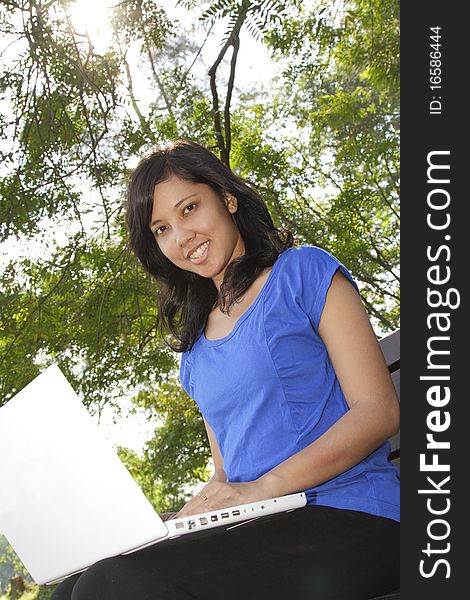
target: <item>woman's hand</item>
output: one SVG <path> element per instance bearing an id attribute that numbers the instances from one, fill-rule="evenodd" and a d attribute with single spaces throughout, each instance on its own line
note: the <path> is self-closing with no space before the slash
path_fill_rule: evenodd
<path id="1" fill-rule="evenodd" d="M 240 483 L 235 483 L 216 481 L 211 481 L 178 512 L 175 518 L 197 514 L 219 509 L 267 499 L 273 497 L 264 481 L 258 480 Z"/>

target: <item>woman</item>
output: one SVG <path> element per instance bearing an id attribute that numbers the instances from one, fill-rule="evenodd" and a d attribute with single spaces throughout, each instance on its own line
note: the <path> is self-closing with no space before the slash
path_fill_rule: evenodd
<path id="1" fill-rule="evenodd" d="M 193 142 L 177 141 L 143 158 L 129 179 L 127 217 L 131 246 L 145 269 L 161 283 L 160 317 L 175 339 L 174 348 L 182 353 L 181 383 L 202 411 L 216 471 L 208 484 L 182 508 L 179 515 L 189 515 L 305 490 L 308 502 L 305 508 L 268 517 L 226 531 L 218 528 L 167 541 L 136 553 L 100 561 L 82 575 L 65 581 L 56 591 L 53 599 L 224 599 L 279 598 L 365 600 L 399 588 L 399 482 L 397 469 L 388 462 L 388 440 L 399 428 L 399 406 L 394 388 L 356 285 L 346 268 L 328 252 L 316 247 L 292 247 L 292 236 L 278 231 L 258 194 L 230 171 L 209 151 Z"/>

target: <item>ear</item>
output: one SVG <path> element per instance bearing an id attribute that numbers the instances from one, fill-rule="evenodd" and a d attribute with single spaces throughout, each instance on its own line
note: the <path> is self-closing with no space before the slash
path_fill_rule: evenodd
<path id="1" fill-rule="evenodd" d="M 238 202 L 237 198 L 230 193 L 229 192 L 225 192 L 224 194 L 224 198 L 226 206 L 229 212 L 229 213 L 233 214 L 237 211 L 238 207 Z"/>

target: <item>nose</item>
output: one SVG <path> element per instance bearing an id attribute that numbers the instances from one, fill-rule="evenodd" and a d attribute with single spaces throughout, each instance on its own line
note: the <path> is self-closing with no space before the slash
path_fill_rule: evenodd
<path id="1" fill-rule="evenodd" d="M 175 239 L 176 243 L 179 248 L 184 248 L 195 236 L 194 232 L 189 230 L 184 227 L 179 226 L 174 229 L 175 235 Z"/>

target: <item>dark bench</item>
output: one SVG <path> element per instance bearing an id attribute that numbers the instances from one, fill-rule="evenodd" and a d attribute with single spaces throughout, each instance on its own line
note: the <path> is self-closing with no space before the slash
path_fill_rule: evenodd
<path id="1" fill-rule="evenodd" d="M 399 399 L 400 399 L 400 330 L 397 330 L 392 333 L 379 340 L 380 345 L 388 367 Z M 389 458 L 396 466 L 400 467 L 400 432 L 399 432 L 389 440 L 391 445 L 391 451 Z M 369 600 L 400 600 L 400 591 L 371 599 Z"/>
<path id="2" fill-rule="evenodd" d="M 387 364 L 399 399 L 400 399 L 400 330 L 397 330 L 381 339 L 379 342 Z M 399 432 L 390 439 L 391 449 L 390 459 L 396 466 L 400 467 L 400 432 Z"/>

